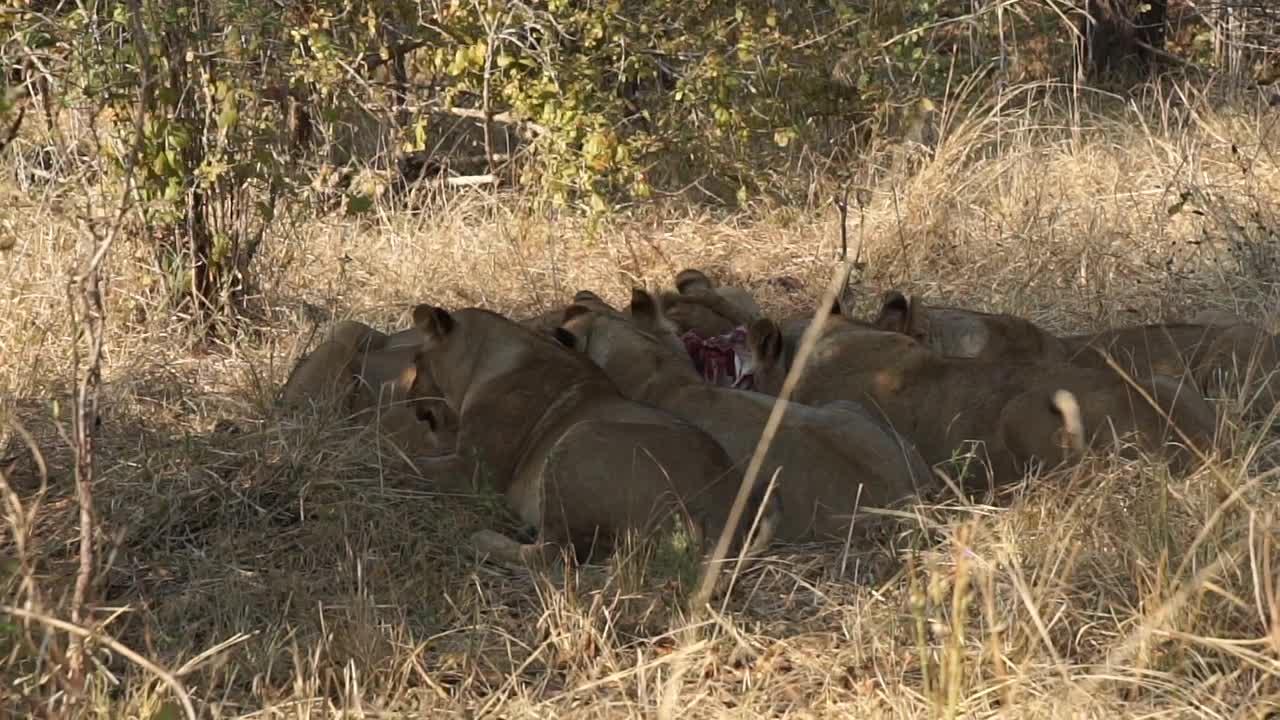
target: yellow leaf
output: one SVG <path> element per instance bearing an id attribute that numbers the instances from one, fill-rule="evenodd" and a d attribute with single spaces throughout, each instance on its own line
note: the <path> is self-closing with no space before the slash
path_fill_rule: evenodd
<path id="1" fill-rule="evenodd" d="M 238 109 L 234 93 L 228 92 L 224 98 L 223 106 L 217 120 L 218 126 L 220 130 L 229 130 L 238 122 Z"/>

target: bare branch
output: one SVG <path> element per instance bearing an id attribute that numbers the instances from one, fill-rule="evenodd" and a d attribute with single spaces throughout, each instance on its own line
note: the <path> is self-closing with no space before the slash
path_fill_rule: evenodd
<path id="1" fill-rule="evenodd" d="M 502 112 L 487 116 L 483 110 L 452 107 L 431 107 L 430 111 L 483 121 L 487 119 L 492 122 L 514 125 L 519 127 L 528 129 L 540 135 L 545 135 L 551 133 L 548 128 L 532 121 L 519 119 L 509 112 Z"/>
<path id="2" fill-rule="evenodd" d="M 485 185 L 495 184 L 499 181 L 496 176 L 490 173 L 481 175 L 469 176 L 449 177 L 444 180 L 445 185 L 453 187 L 459 187 Z"/>

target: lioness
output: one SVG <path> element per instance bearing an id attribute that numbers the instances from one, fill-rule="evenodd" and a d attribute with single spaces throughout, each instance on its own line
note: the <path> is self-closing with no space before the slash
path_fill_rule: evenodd
<path id="1" fill-rule="evenodd" d="M 1218 309 L 1207 308 L 1199 312 L 1191 319 L 1191 323 L 1202 325 L 1229 326 L 1247 324 L 1249 323 L 1241 317 L 1233 313 Z"/>
<path id="2" fill-rule="evenodd" d="M 898 291 L 889 291 L 884 298 L 879 313 L 871 324 L 878 329 L 905 334 L 946 357 L 994 361 L 1035 362 L 1063 362 L 1072 354 L 1063 341 L 1023 318 L 1011 315 L 986 313 L 958 308 L 927 306 L 916 297 L 909 299 Z"/>
<path id="3" fill-rule="evenodd" d="M 844 537 L 857 507 L 888 507 L 936 486 L 936 480 L 914 447 L 861 413 L 837 407 L 816 408 L 790 403 L 769 448 L 759 475 L 766 482 L 777 473 L 783 514 L 776 537 L 793 542 L 820 537 Z M 629 307 L 631 322 L 579 306 L 566 310 L 564 326 L 574 347 L 587 354 L 628 398 L 657 407 L 704 430 L 720 444 L 739 468 L 745 469 L 760 439 L 775 399 L 750 391 L 732 389 L 705 383 L 686 358 L 660 336 L 669 333 L 655 297 L 637 288 Z"/>
<path id="4" fill-rule="evenodd" d="M 740 288 L 718 287 L 701 271 L 694 269 L 685 269 L 676 275 L 676 292 L 666 292 L 661 295 L 661 300 L 666 311 L 665 315 L 682 335 L 691 331 L 700 338 L 710 338 L 729 334 L 739 327 L 744 327 L 762 315 L 760 309 L 749 293 Z"/>
<path id="5" fill-rule="evenodd" d="M 533 317 L 519 321 L 521 325 L 539 332 L 549 333 L 554 331 L 559 326 L 567 306 L 553 309 Z M 618 312 L 594 292 L 587 290 L 582 290 L 575 294 L 571 304 L 588 306 L 601 311 Z"/>
<path id="6" fill-rule="evenodd" d="M 535 527 L 542 544 L 523 545 L 489 532 L 472 536 L 477 545 L 508 562 L 546 562 L 559 545 L 572 545 L 580 556 L 597 544 L 607 549 L 625 530 L 647 533 L 678 508 L 686 518 L 696 548 L 713 548 L 729 514 L 741 477 L 720 447 L 702 431 L 659 410 L 625 399 L 596 365 L 549 336 L 542 335 L 494 313 L 473 307 L 452 313 L 426 304 L 414 308 L 414 323 L 426 336 L 416 360 L 460 417 L 458 451 L 450 456 L 423 460 L 426 474 L 447 486 L 468 486 L 477 475 L 505 496 L 508 506 L 527 524 Z M 775 497 L 768 506 L 750 553 L 769 543 L 781 514 Z M 734 535 L 738 545 L 754 519 L 765 486 L 759 484 Z"/>
<path id="7" fill-rule="evenodd" d="M 388 336 L 356 320 L 337 323 L 328 339 L 299 363 L 286 382 L 282 395 L 283 403 L 294 406 L 309 401 L 335 404 L 361 421 L 376 423 L 382 434 L 407 454 L 428 455 L 452 450 L 457 426 L 456 415 L 429 391 L 433 384 L 421 374 L 415 363 L 417 349 L 421 342 L 421 333 L 413 329 Z"/>
<path id="8" fill-rule="evenodd" d="M 1178 447 L 1166 448 L 1166 441 L 1179 439 L 1167 431 L 1163 417 L 1115 374 L 1064 365 L 1001 364 L 944 357 L 904 334 L 860 328 L 842 318 L 831 318 L 796 386 L 794 401 L 813 404 L 840 399 L 864 402 L 887 419 L 893 427 L 913 441 L 928 463 L 948 462 L 966 441 L 980 441 L 990 464 L 991 482 L 998 485 L 1019 480 L 1031 461 L 1054 467 L 1073 459 L 1114 425 L 1121 436 L 1136 432 L 1146 450 L 1169 450 L 1177 463 L 1188 463 L 1194 456 Z M 1215 423 L 1213 413 L 1201 397 L 1166 379 L 1146 383 L 1146 389 L 1203 452 L 1213 448 Z M 776 394 L 787 372 L 780 330 L 769 320 L 753 324 L 749 341 L 756 356 L 756 388 Z"/>
<path id="9" fill-rule="evenodd" d="M 328 338 L 295 365 L 281 392 L 280 401 L 287 406 L 297 406 L 307 401 L 333 401 L 346 396 L 351 386 L 351 362 L 356 355 L 373 347 L 381 347 L 388 336 L 362 323 L 354 321 L 342 321 L 335 325 Z"/>
<path id="10" fill-rule="evenodd" d="M 1188 382 L 1203 394 L 1228 383 L 1231 378 L 1241 380 L 1243 400 L 1251 416 L 1266 415 L 1280 399 L 1280 343 L 1262 328 L 1240 320 L 1228 322 L 1220 315 L 1207 316 L 1210 323 L 1164 323 L 1130 326 L 1058 338 L 1027 320 L 1011 315 L 990 314 L 955 308 L 926 307 L 917 297 L 909 300 L 895 290 L 888 293 L 874 324 L 882 329 L 904 333 L 932 347 L 944 356 L 1003 362 L 1069 362 L 1074 365 L 1103 370 L 1112 369 L 1103 353 L 1109 354 L 1121 369 L 1137 378 L 1165 377 Z"/>
<path id="11" fill-rule="evenodd" d="M 1254 419 L 1269 418 L 1280 401 L 1280 338 L 1256 325 L 1247 322 L 1230 325 L 1217 325 L 1219 332 L 1204 355 L 1198 359 L 1194 368 L 1195 377 L 1202 387 L 1238 389 L 1238 397 L 1247 417 Z"/>

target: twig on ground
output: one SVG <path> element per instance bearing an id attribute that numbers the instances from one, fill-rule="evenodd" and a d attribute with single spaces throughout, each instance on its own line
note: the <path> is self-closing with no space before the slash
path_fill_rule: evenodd
<path id="1" fill-rule="evenodd" d="M 59 630 L 65 631 L 82 639 L 91 639 L 104 645 L 110 649 L 153 674 L 172 689 L 189 720 L 197 720 L 197 715 L 188 693 L 183 684 L 173 675 L 108 635 L 97 633 L 75 624 L 25 609 L 6 605 L 0 605 L 0 613 L 34 621 Z"/>

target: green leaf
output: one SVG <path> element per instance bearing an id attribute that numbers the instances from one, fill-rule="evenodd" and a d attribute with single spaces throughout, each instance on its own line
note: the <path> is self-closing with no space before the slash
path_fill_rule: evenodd
<path id="1" fill-rule="evenodd" d="M 468 62 L 468 57 L 466 49 L 460 47 L 456 49 L 453 59 L 445 70 L 450 74 L 455 76 L 460 74 L 466 70 Z"/>
<path id="2" fill-rule="evenodd" d="M 414 132 L 415 148 L 420 150 L 425 149 L 427 142 L 427 123 L 424 118 L 415 123 Z"/>
<path id="3" fill-rule="evenodd" d="M 182 159 L 173 149 L 168 149 L 163 152 L 163 157 L 165 158 L 169 168 L 180 174 L 183 174 Z"/>
<path id="4" fill-rule="evenodd" d="M 370 196 L 364 195 L 349 195 L 347 200 L 346 213 L 349 215 L 357 215 L 362 214 L 370 210 L 373 204 L 373 200 Z"/>
<path id="5" fill-rule="evenodd" d="M 152 717 L 152 720 L 180 720 L 183 716 L 181 709 L 176 702 L 168 701 L 163 704 Z"/>
<path id="6" fill-rule="evenodd" d="M 163 194 L 163 199 L 168 202 L 175 203 L 179 201 L 183 194 L 180 180 L 175 177 L 170 177 Z"/>
<path id="7" fill-rule="evenodd" d="M 235 97 L 234 92 L 228 92 L 224 97 L 221 111 L 218 116 L 217 123 L 219 130 L 225 131 L 230 129 L 235 126 L 239 119 L 238 108 Z"/>
<path id="8" fill-rule="evenodd" d="M 162 105 L 172 106 L 177 104 L 179 97 L 179 93 L 172 85 L 164 85 L 157 90 L 156 97 Z"/>
<path id="9" fill-rule="evenodd" d="M 483 66 L 487 52 L 487 45 L 484 41 L 478 40 L 470 47 L 470 63 L 476 66 Z"/>
<path id="10" fill-rule="evenodd" d="M 239 56 L 241 44 L 241 37 L 239 29 L 235 25 L 228 27 L 224 40 L 224 52 L 230 57 L 235 58 Z"/>

